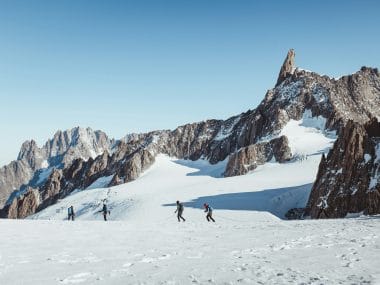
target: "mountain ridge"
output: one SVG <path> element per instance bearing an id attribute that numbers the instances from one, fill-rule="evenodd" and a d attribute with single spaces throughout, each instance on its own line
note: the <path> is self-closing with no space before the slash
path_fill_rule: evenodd
<path id="1" fill-rule="evenodd" d="M 287 139 L 280 136 L 281 131 L 290 120 L 301 120 L 307 110 L 313 118 L 320 116 L 326 119 L 323 128 L 338 131 L 350 120 L 362 124 L 374 117 L 380 118 L 380 79 L 378 69 L 363 67 L 354 74 L 335 79 L 312 72 L 295 68 L 294 51 L 289 51 L 282 67 L 275 87 L 267 91 L 263 100 L 256 108 L 224 120 L 209 120 L 182 125 L 173 130 L 162 130 L 145 133 L 128 135 L 115 143 L 112 149 L 104 149 L 103 153 L 93 158 L 83 159 L 79 155 L 71 160 L 71 164 L 61 169 L 55 169 L 39 188 L 43 200 L 36 202 L 41 206 L 37 210 L 48 206 L 76 189 L 84 189 L 101 176 L 114 176 L 108 186 L 134 181 L 140 174 L 154 163 L 156 154 L 162 153 L 179 158 L 194 160 L 202 158 L 213 164 L 228 159 L 225 176 L 241 175 L 253 170 L 259 165 L 268 162 L 274 157 L 279 162 L 286 162 L 302 154 L 292 153 Z M 3 216 L 9 217 L 10 209 L 18 208 L 20 199 L 16 199 L 3 210 Z M 269 143 L 262 145 L 264 137 Z M 28 189 L 31 193 L 35 190 Z"/>

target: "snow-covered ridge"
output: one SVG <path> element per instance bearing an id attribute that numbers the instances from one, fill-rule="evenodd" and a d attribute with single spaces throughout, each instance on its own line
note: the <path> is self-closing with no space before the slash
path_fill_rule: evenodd
<path id="1" fill-rule="evenodd" d="M 276 100 L 285 101 L 294 101 L 299 96 L 300 92 L 301 89 L 304 84 L 302 80 L 295 81 L 289 82 L 286 80 L 280 84 L 276 89 L 279 95 Z"/>
<path id="2" fill-rule="evenodd" d="M 220 141 L 228 137 L 232 134 L 232 131 L 235 126 L 239 121 L 241 118 L 241 116 L 237 116 L 235 119 L 227 121 L 221 126 L 221 128 L 217 134 L 214 138 L 215 141 Z"/>

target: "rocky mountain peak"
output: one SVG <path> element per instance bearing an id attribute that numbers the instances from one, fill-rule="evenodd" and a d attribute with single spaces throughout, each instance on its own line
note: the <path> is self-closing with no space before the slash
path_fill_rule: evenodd
<path id="1" fill-rule="evenodd" d="M 26 141 L 22 144 L 17 160 L 23 160 L 27 162 L 31 168 L 33 170 L 34 170 L 38 169 L 43 160 L 43 155 L 40 148 L 38 147 L 36 142 L 33 140 L 29 140 L 31 141 Z"/>
<path id="2" fill-rule="evenodd" d="M 294 49 L 290 49 L 288 52 L 284 62 L 281 68 L 276 85 L 277 86 L 283 82 L 289 75 L 292 75 L 295 69 L 295 53 Z"/>
<path id="3" fill-rule="evenodd" d="M 37 143 L 33 140 L 26 140 L 22 145 L 19 152 L 17 160 L 20 160 L 26 157 L 32 152 L 36 149 L 38 148 Z"/>

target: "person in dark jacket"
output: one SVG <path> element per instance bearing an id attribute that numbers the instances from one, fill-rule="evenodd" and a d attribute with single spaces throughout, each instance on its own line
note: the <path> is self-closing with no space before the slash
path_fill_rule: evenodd
<path id="1" fill-rule="evenodd" d="M 75 215 L 73 206 L 70 206 L 68 209 L 68 220 L 72 219 L 70 220 L 74 221 Z"/>
<path id="2" fill-rule="evenodd" d="M 108 212 L 107 206 L 106 204 L 103 204 L 103 207 L 101 212 L 103 213 L 104 221 L 107 221 L 107 213 L 109 216 L 110 212 L 109 210 Z"/>
<path id="3" fill-rule="evenodd" d="M 182 216 L 184 208 L 183 204 L 178 201 L 175 203 L 177 204 L 177 208 L 175 212 L 176 213 L 177 213 L 178 222 L 182 221 L 181 220 L 181 218 L 184 222 L 186 221 Z"/>
<path id="4" fill-rule="evenodd" d="M 212 216 L 212 214 L 213 210 L 211 206 L 206 203 L 204 204 L 205 212 L 207 213 L 206 218 L 209 223 L 211 219 L 214 223 L 215 221 Z"/>

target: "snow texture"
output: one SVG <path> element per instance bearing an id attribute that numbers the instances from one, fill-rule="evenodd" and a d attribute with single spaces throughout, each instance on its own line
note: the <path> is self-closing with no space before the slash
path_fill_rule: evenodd
<path id="1" fill-rule="evenodd" d="M 294 102 L 297 97 L 299 96 L 300 92 L 301 89 L 303 85 L 303 81 L 300 80 L 291 82 L 290 83 L 285 80 L 285 81 L 280 84 L 276 89 L 278 90 L 279 94 L 278 100 L 283 101 L 287 101 Z"/>
<path id="2" fill-rule="evenodd" d="M 365 155 L 364 153 L 364 159 L 365 163 L 368 163 L 371 159 L 371 155 L 366 153 Z"/>
<path id="3" fill-rule="evenodd" d="M 85 189 L 89 190 L 99 188 L 103 188 L 107 186 L 111 181 L 114 175 L 110 175 L 110 176 L 101 177 L 99 178 L 88 187 Z"/>
<path id="4" fill-rule="evenodd" d="M 305 110 L 302 119 L 298 121 L 294 120 L 290 120 L 281 131 L 280 135 L 284 135 L 288 137 L 289 143 L 293 156 L 298 157 L 306 157 L 311 154 L 314 154 L 326 152 L 331 148 L 336 138 L 335 132 L 330 132 L 325 129 L 326 122 L 325 118 L 321 116 L 313 117 L 310 110 Z"/>
<path id="5" fill-rule="evenodd" d="M 99 178 L 88 189 L 76 192 L 66 198 L 25 220 L 0 220 L 0 284 L 380 284 L 379 254 L 380 218 L 357 216 L 348 219 L 288 221 L 283 219 L 287 209 L 305 207 L 323 153 L 330 147 L 335 138 L 325 131 L 323 118 L 311 118 L 311 113 L 306 112 L 301 121 L 290 121 L 282 132 L 288 137 L 292 151 L 308 158 L 283 164 L 272 162 L 262 165 L 247 175 L 225 178 L 221 178 L 227 161 L 212 165 L 205 160 L 191 161 L 181 160 L 158 154 L 155 164 L 133 182 L 108 188 L 97 188 L 107 186 L 110 177 Z M 184 202 L 186 223 L 178 223 L 174 213 L 176 199 Z M 208 203 L 213 207 L 216 223 L 207 223 L 202 207 L 203 203 Z M 111 211 L 108 222 L 104 222 L 100 211 L 104 202 Z M 76 215 L 76 222 L 67 221 L 67 208 L 73 204 Z"/>
<path id="6" fill-rule="evenodd" d="M 35 215 L 32 220 L 1 220 L 0 251 L 0 284 L 359 284 L 380 282 L 379 258 L 380 219 L 363 217 L 337 220 L 319 220 L 287 221 L 279 219 L 289 206 L 304 207 L 321 156 L 315 155 L 304 161 L 285 164 L 269 163 L 260 167 L 254 172 L 241 177 L 217 178 L 207 175 L 220 167 L 197 162 L 193 165 L 161 155 L 155 164 L 136 181 L 110 188 L 86 190 L 77 193 Z M 174 214 L 175 203 L 178 199 L 184 202 L 186 223 L 178 223 Z M 215 223 L 208 223 L 201 207 L 207 201 L 214 209 Z M 99 212 L 104 200 L 111 210 L 110 221 L 104 222 Z M 71 204 L 76 208 L 76 222 L 65 221 L 67 209 Z"/>

